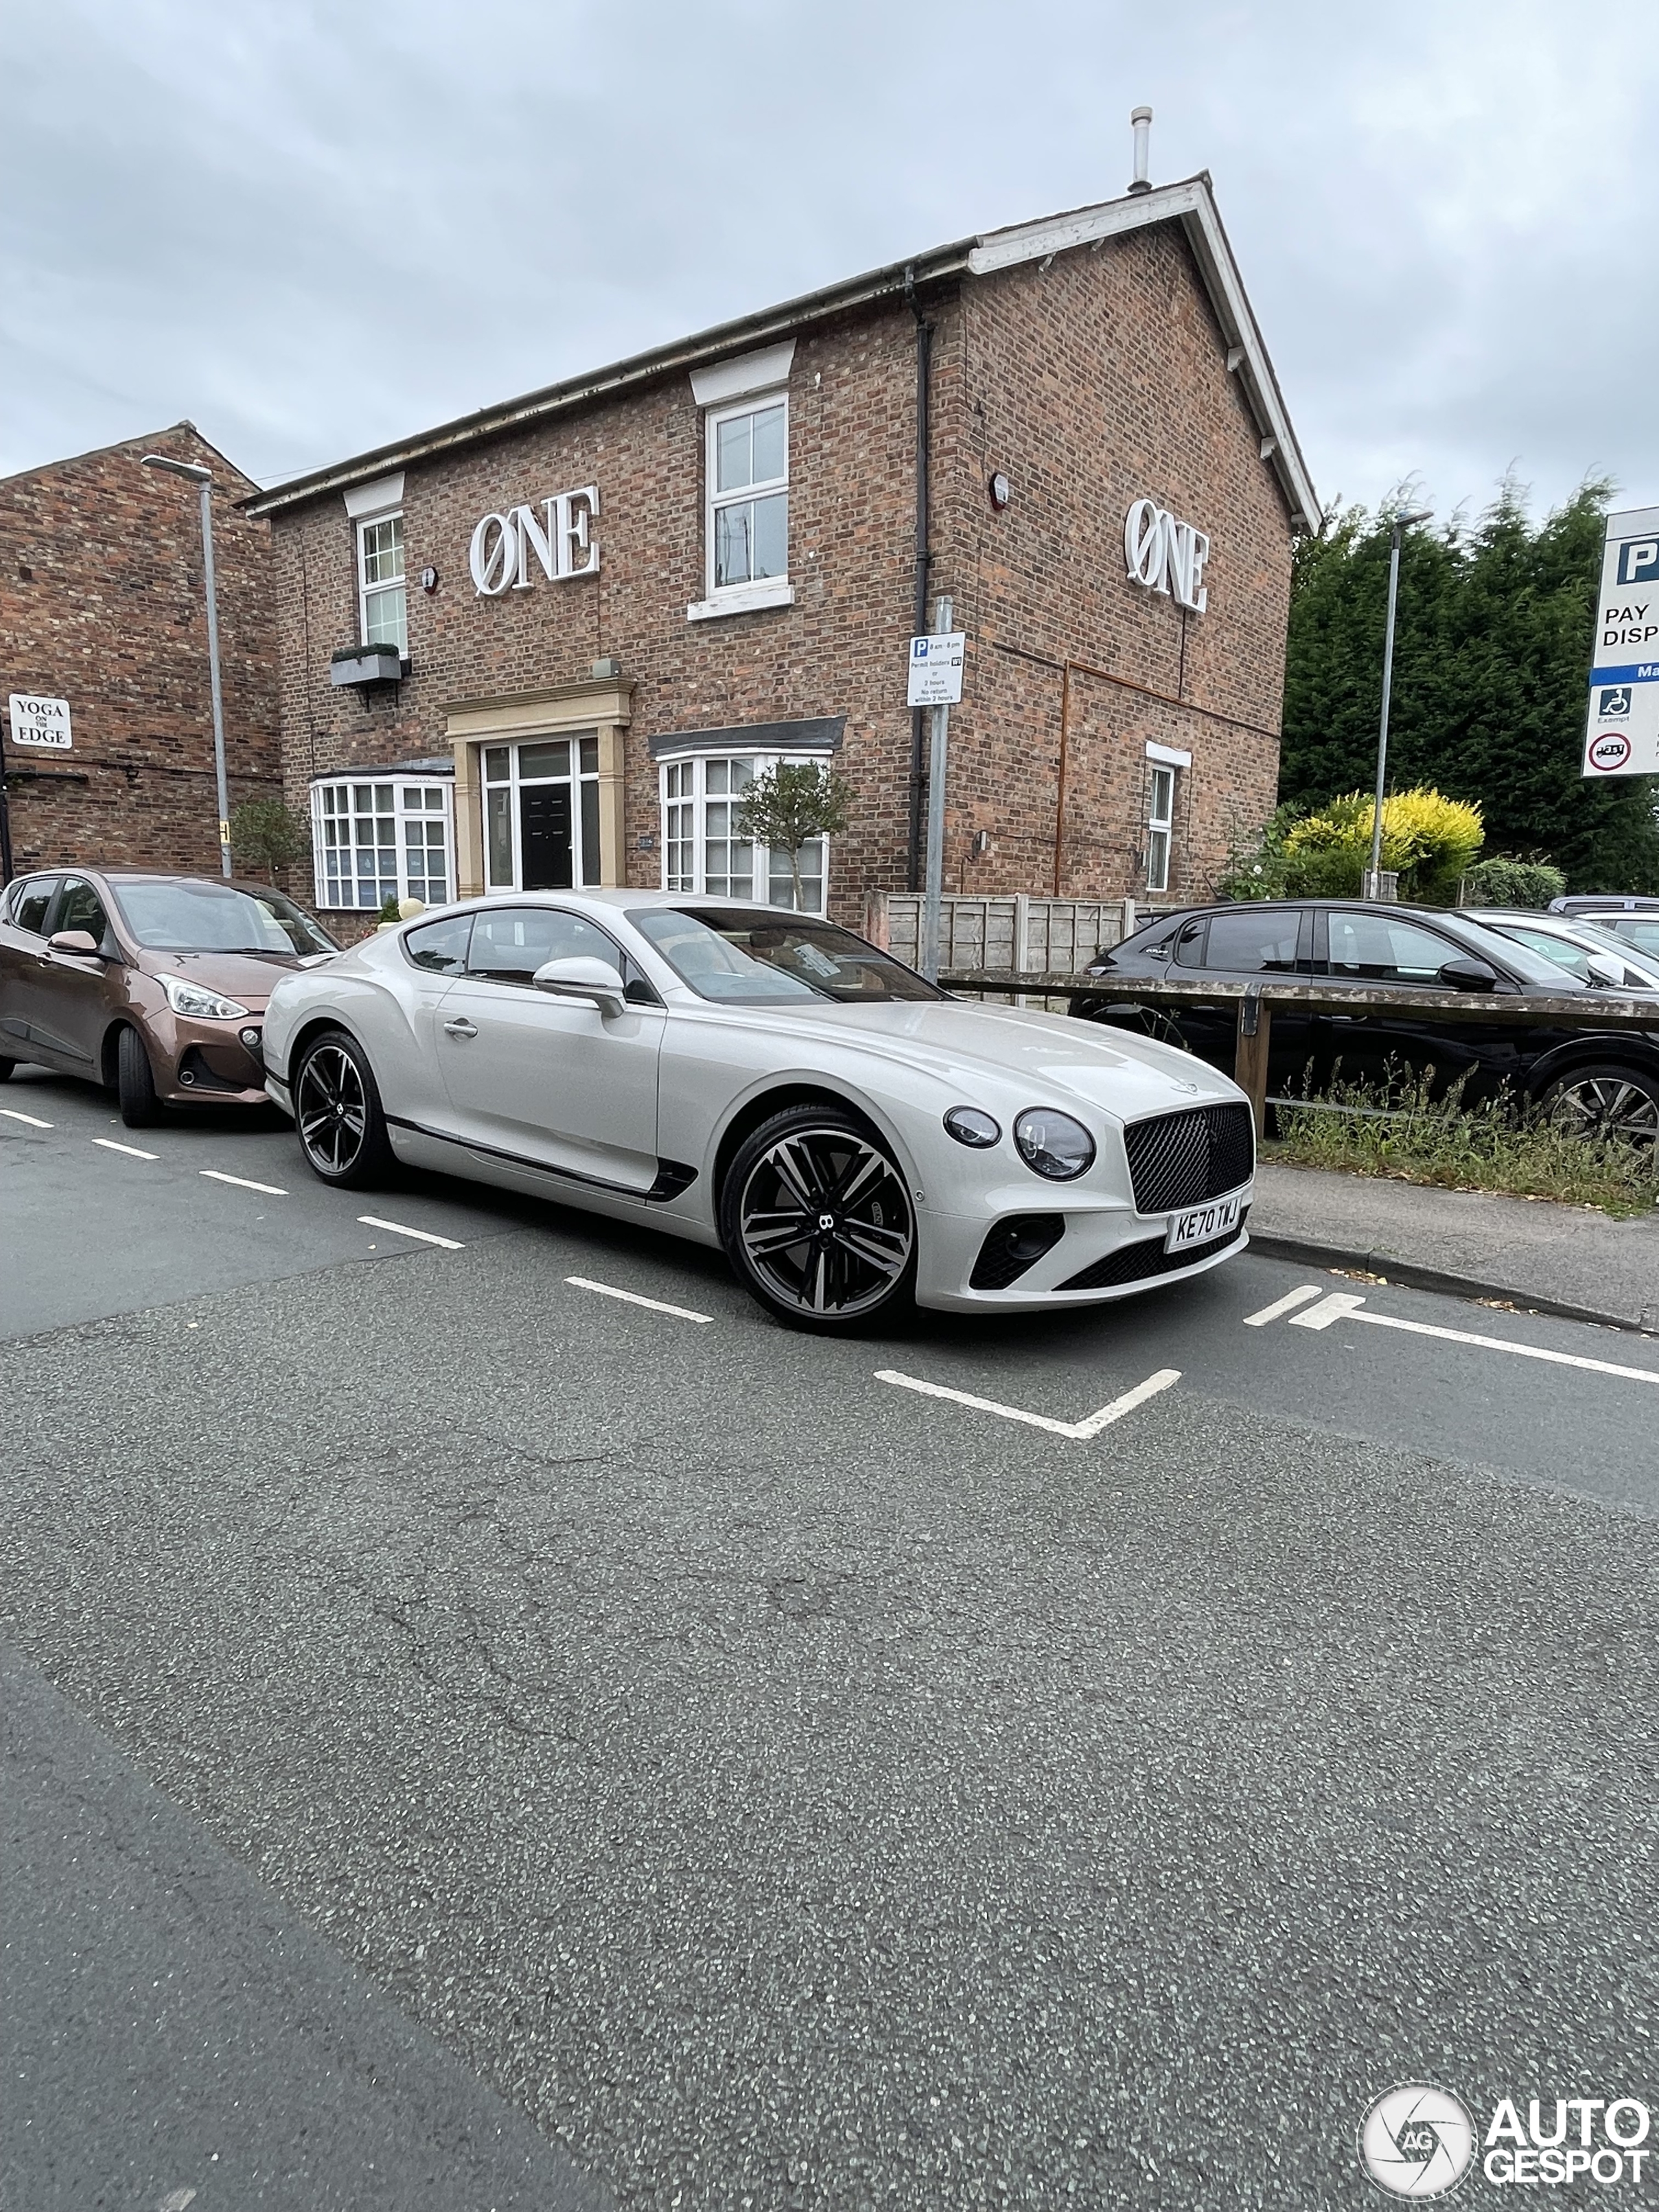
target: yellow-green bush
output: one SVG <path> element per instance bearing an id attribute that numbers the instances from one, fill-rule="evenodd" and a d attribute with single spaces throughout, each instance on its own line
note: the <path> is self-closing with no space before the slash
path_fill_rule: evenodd
<path id="1" fill-rule="evenodd" d="M 1457 883 L 1480 849 L 1485 834 L 1480 806 L 1449 799 L 1432 790 L 1420 788 L 1387 796 L 1382 809 L 1382 866 L 1399 873 L 1401 898 L 1432 902 L 1450 901 Z M 1291 891 L 1304 896 L 1348 896 L 1358 893 L 1370 856 L 1375 808 L 1373 799 L 1361 793 L 1334 799 L 1321 812 L 1296 823 L 1285 837 Z"/>

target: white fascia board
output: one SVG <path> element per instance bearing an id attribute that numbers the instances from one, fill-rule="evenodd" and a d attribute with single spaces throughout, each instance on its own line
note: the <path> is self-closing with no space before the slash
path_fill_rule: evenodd
<path id="1" fill-rule="evenodd" d="M 348 516 L 355 521 L 388 513 L 401 507 L 403 502 L 404 476 L 401 471 L 368 483 L 345 489 L 343 495 Z"/>
<path id="2" fill-rule="evenodd" d="M 1276 450 L 1268 458 L 1291 509 L 1312 530 L 1322 519 L 1317 495 L 1297 446 L 1273 372 L 1206 181 L 1202 177 L 992 234 L 976 241 L 967 256 L 970 272 L 981 276 L 1171 220 L 1182 223 L 1228 347 L 1242 349 L 1239 374 L 1261 435 L 1273 439 Z"/>
<path id="3" fill-rule="evenodd" d="M 1146 757 L 1155 763 L 1171 766 L 1179 769 L 1190 769 L 1192 763 L 1192 752 L 1148 741 L 1145 747 Z"/>
<path id="4" fill-rule="evenodd" d="M 789 374 L 796 343 L 793 337 L 783 343 L 690 372 L 695 403 L 701 408 L 723 404 L 754 392 L 772 389 L 785 384 Z"/>

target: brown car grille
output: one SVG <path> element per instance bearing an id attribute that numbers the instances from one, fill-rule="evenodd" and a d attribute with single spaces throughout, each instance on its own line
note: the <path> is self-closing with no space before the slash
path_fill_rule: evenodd
<path id="1" fill-rule="evenodd" d="M 1142 1215 L 1162 1213 L 1203 1203 L 1240 1188 L 1251 1179 L 1255 1161 L 1251 1109 L 1242 1103 L 1189 1109 L 1127 1125 L 1123 1133 L 1136 1209 Z"/>

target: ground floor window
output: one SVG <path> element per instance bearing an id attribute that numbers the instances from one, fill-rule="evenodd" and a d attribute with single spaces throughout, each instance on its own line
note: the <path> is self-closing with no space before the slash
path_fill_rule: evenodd
<path id="1" fill-rule="evenodd" d="M 663 888 L 666 890 L 765 902 L 788 908 L 794 903 L 789 855 L 738 836 L 736 823 L 744 791 L 755 777 L 776 763 L 769 756 L 696 756 L 664 763 L 661 773 Z M 827 894 L 828 840 L 821 837 L 809 842 L 799 856 L 803 911 L 823 915 Z"/>
<path id="2" fill-rule="evenodd" d="M 1146 887 L 1149 892 L 1163 892 L 1168 889 L 1174 818 L 1176 770 L 1173 765 L 1151 765 L 1146 873 Z"/>
<path id="3" fill-rule="evenodd" d="M 449 787 L 446 778 L 343 779 L 323 781 L 313 787 L 313 871 L 319 907 L 323 909 L 378 910 L 387 900 L 417 899 L 430 906 L 449 899 L 453 882 Z"/>
<path id="4" fill-rule="evenodd" d="M 601 882 L 599 739 L 596 730 L 557 738 L 483 748 L 485 884 L 489 890 L 565 889 L 599 886 Z"/>

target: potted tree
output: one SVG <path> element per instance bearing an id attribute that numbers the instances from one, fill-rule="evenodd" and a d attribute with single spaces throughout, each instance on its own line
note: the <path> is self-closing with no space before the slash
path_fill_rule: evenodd
<path id="1" fill-rule="evenodd" d="M 800 851 L 815 837 L 839 835 L 848 828 L 851 787 L 821 763 L 781 763 L 756 778 L 745 791 L 733 824 L 736 836 L 787 854 L 791 871 L 793 910 L 803 911 L 803 890 L 799 863 Z"/>

